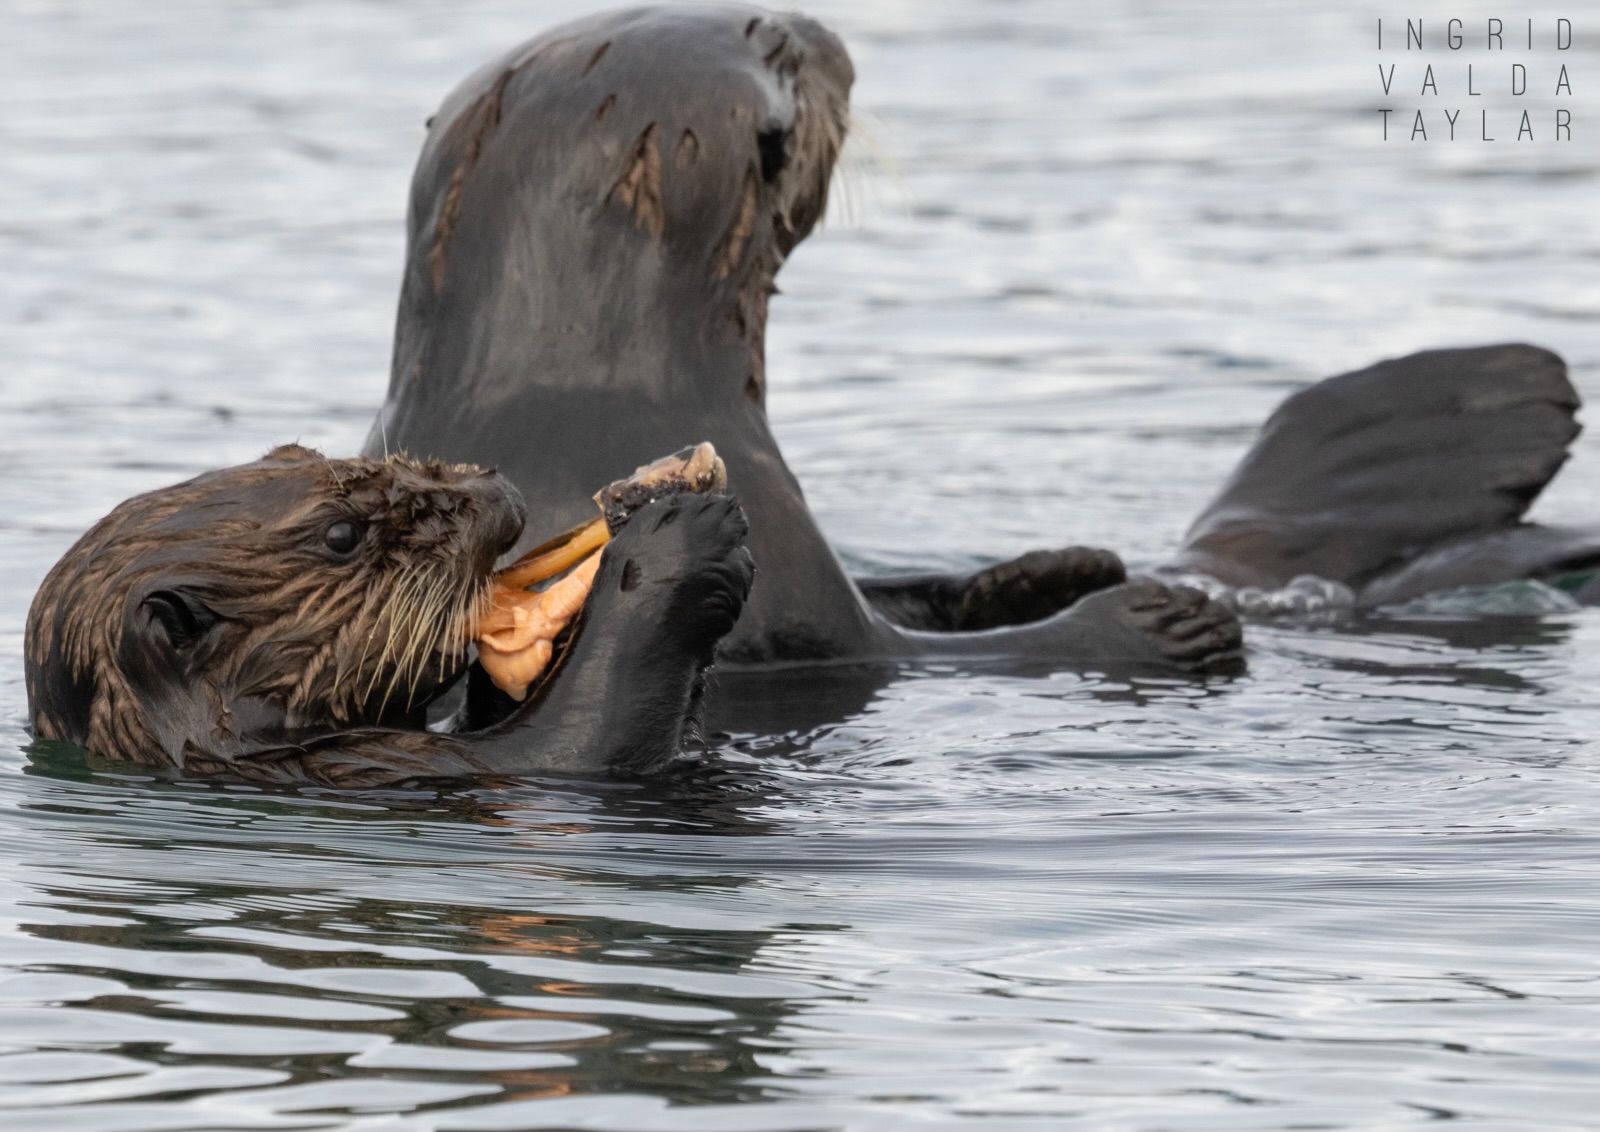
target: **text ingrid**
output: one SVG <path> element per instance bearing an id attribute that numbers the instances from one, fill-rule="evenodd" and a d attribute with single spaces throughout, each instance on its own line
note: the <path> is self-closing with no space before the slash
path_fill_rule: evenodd
<path id="1" fill-rule="evenodd" d="M 1471 139 L 1490 142 L 1504 139 L 1572 141 L 1573 114 L 1568 105 L 1534 111 L 1517 106 L 1460 103 L 1447 109 L 1431 101 L 1441 97 L 1441 83 L 1447 96 L 1466 99 L 1481 98 L 1487 93 L 1521 99 L 1531 90 L 1563 102 L 1572 97 L 1572 82 L 1566 62 L 1559 57 L 1546 67 L 1520 62 L 1440 62 L 1424 59 L 1415 64 L 1378 63 L 1379 78 L 1384 96 L 1408 95 L 1413 89 L 1421 104 L 1414 109 L 1380 108 L 1383 141 L 1403 135 L 1409 113 L 1409 141 Z M 1379 51 L 1434 52 L 1479 47 L 1492 54 L 1509 50 L 1534 51 L 1537 43 L 1565 53 L 1573 44 L 1572 20 L 1562 17 L 1537 29 L 1533 18 L 1509 28 L 1504 20 L 1493 18 L 1469 23 L 1456 18 L 1444 22 L 1406 19 L 1403 38 L 1392 24 L 1387 33 L 1381 18 L 1376 25 Z M 1462 111 L 1468 107 L 1475 111 L 1462 122 Z"/>

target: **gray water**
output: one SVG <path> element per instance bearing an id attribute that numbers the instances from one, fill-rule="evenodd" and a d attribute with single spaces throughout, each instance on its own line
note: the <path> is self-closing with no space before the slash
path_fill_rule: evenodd
<path id="1" fill-rule="evenodd" d="M 608 789 L 537 783 L 502 793 L 343 795 L 159 783 L 28 748 L 20 627 L 36 582 L 76 534 L 124 496 L 297 439 L 342 454 L 357 448 L 384 388 L 409 169 L 434 103 L 478 62 L 582 7 L 535 3 L 133 3 L 0 2 L 0 451 L 7 487 L 0 505 L 0 879 L 6 903 L 0 994 L 0 1127 L 23 1129 L 1187 1129 L 1390 1128 L 1444 1119 L 1477 1129 L 1600 1127 L 1599 612 L 1375 622 L 1358 627 L 1252 626 L 1250 676 L 1211 684 L 913 672 L 851 718 L 807 735 L 730 738 L 715 777 Z M 1467 12 L 1420 0 L 1393 11 L 1300 3 L 826 1 L 810 5 L 852 48 L 860 126 L 830 222 L 784 268 L 769 341 L 774 426 L 824 525 L 856 570 L 965 565 L 1068 540 L 1118 548 L 1135 564 L 1160 561 L 1283 395 L 1317 377 L 1418 348 L 1521 338 L 1560 350 L 1590 401 L 1600 400 L 1600 39 L 1588 4 Z M 1434 55 L 1444 107 L 1457 105 L 1466 60 L 1503 87 L 1509 60 L 1529 63 L 1541 116 L 1552 106 L 1554 16 L 1574 17 L 1575 142 L 1381 141 L 1380 89 L 1380 57 L 1416 86 L 1416 59 L 1375 49 L 1373 21 L 1539 18 L 1534 53 Z M 1595 520 L 1600 444 L 1583 438 L 1537 515 Z"/>

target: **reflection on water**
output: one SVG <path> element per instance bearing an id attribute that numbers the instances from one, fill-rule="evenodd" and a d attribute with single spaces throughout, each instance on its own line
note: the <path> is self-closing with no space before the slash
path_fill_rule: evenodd
<path id="1" fill-rule="evenodd" d="M 6 958 L 20 973 L 4 985 L 7 1043 L 40 1051 L 0 1059 L 7 1100 L 46 1121 L 45 1106 L 100 1101 L 84 1126 L 183 1124 L 200 1096 L 249 1089 L 202 1105 L 212 1121 L 277 1110 L 406 1111 L 487 1096 L 498 1106 L 601 1095 L 638 1081 L 662 1102 L 729 1104 L 759 1097 L 757 1050 L 785 1048 L 774 1031 L 814 991 L 793 979 L 749 970 L 755 957 L 782 933 L 746 924 L 637 919 L 653 892 L 702 887 L 727 897 L 753 881 L 749 875 L 701 875 L 688 884 L 668 871 L 620 884 L 614 866 L 585 866 L 572 850 L 618 827 L 649 838 L 692 827 L 705 842 L 765 828 L 716 795 L 671 789 L 647 800 L 528 791 L 526 799 L 394 793 L 363 798 L 268 795 L 209 786 L 142 783 L 95 770 L 68 749 L 35 750 L 29 809 L 50 840 L 20 854 L 18 882 L 29 890 Z M 613 916 L 573 911 L 534 896 L 553 887 L 620 889 Z M 140 1106 L 108 1117 L 108 1105 L 135 1099 Z"/>
<path id="2" fill-rule="evenodd" d="M 460 794 L 281 792 L 164 781 L 26 737 L 19 626 L 38 577 L 75 535 L 124 495 L 294 439 L 354 451 L 383 389 L 407 178 L 427 112 L 477 62 L 578 7 L 553 3 L 125 5 L 17 0 L 1 37 L 0 210 L 4 528 L 0 886 L 0 1124 L 31 1129 L 639 1129 L 1373 1127 L 1444 1118 L 1482 1127 L 1592 1127 L 1597 993 L 1600 614 L 1560 606 L 1479 618 L 1446 601 L 1342 627 L 1282 622 L 1253 628 L 1251 676 L 1199 684 L 981 667 L 827 671 L 763 689 L 703 767 L 650 786 L 546 782 Z M 1425 346 L 1524 338 L 1561 350 L 1591 401 L 1600 398 L 1594 148 L 1387 148 L 1373 140 L 1366 16 L 1271 0 L 979 4 L 810 4 L 848 39 L 861 76 L 848 218 L 809 240 L 785 269 L 770 338 L 774 425 L 826 525 L 856 569 L 971 565 L 1047 542 L 1088 541 L 1160 561 L 1278 398 L 1312 377 Z M 1600 463 L 1583 440 L 1540 514 L 1592 521 Z M 1600 76 L 1594 30 L 1579 26 L 1573 73 Z M 1442 20 L 1462 13 L 1422 1 L 1401 15 Z"/>

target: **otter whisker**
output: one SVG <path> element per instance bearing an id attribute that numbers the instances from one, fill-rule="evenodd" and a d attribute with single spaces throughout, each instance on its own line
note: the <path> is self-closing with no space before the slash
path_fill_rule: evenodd
<path id="1" fill-rule="evenodd" d="M 472 582 L 464 592 L 456 616 L 457 630 L 455 646 L 455 656 L 458 661 L 464 660 L 471 640 L 472 629 L 486 613 L 490 602 L 490 586 L 488 578 Z"/>
<path id="2" fill-rule="evenodd" d="M 438 655 L 441 665 L 450 668 L 464 658 L 472 622 L 468 615 L 488 592 L 488 582 L 437 571 L 430 575 L 413 606 L 397 655 L 386 698 L 401 686 L 407 687 L 409 710 L 427 672 L 430 660 Z"/>
<path id="3" fill-rule="evenodd" d="M 415 585 L 409 590 L 407 604 L 397 617 L 389 648 L 383 660 L 391 673 L 389 684 L 385 694 L 385 703 L 402 681 L 406 679 L 411 658 L 415 651 L 420 628 L 426 616 L 426 605 L 432 585 L 432 572 L 428 571 L 418 574 Z"/>
<path id="4" fill-rule="evenodd" d="M 380 651 L 363 697 L 369 699 L 377 686 L 384 670 L 392 663 L 395 653 L 395 645 L 400 636 L 403 625 L 410 619 L 416 596 L 423 582 L 424 569 L 408 572 L 395 587 L 386 605 L 384 612 L 388 630 L 383 647 Z M 380 715 L 386 706 L 394 685 L 392 681 L 378 708 Z"/>
<path id="5" fill-rule="evenodd" d="M 440 658 L 441 667 L 449 665 L 453 649 L 448 637 L 454 627 L 451 615 L 454 605 L 454 591 L 456 587 L 452 579 L 443 579 L 439 589 L 433 615 L 432 629 L 425 648 L 420 652 L 412 693 L 414 697 L 421 678 L 426 672 L 428 661 L 436 655 Z"/>
<path id="6" fill-rule="evenodd" d="M 408 709 L 414 702 L 416 694 L 440 639 L 440 621 L 446 593 L 447 578 L 435 576 L 419 602 L 416 615 L 397 666 L 396 676 L 406 688 Z"/>
<path id="7" fill-rule="evenodd" d="M 418 610 L 401 664 L 397 666 L 396 679 L 402 678 L 408 687 L 408 709 L 412 706 L 416 691 L 440 635 L 439 626 L 448 579 L 435 576 L 418 605 Z"/>
<path id="8" fill-rule="evenodd" d="M 410 685 L 412 695 L 425 667 L 431 622 L 437 617 L 438 586 L 444 580 L 431 566 L 414 574 L 414 583 L 406 590 L 406 606 L 392 625 L 390 637 L 381 663 L 375 675 L 379 675 L 385 666 L 392 667 L 391 675 L 383 696 L 381 712 L 397 689 L 404 684 Z"/>
<path id="9" fill-rule="evenodd" d="M 442 577 L 436 615 L 434 639 L 430 642 L 430 653 L 437 651 L 444 663 L 452 666 L 463 653 L 465 627 L 461 621 L 465 601 L 470 599 L 474 585 L 473 579 L 457 575 Z"/>
<path id="10" fill-rule="evenodd" d="M 425 668 L 427 661 L 434 653 L 442 641 L 442 625 L 451 587 L 451 577 L 439 572 L 434 578 L 423 602 L 412 644 L 409 668 L 413 682 L 420 677 Z"/>

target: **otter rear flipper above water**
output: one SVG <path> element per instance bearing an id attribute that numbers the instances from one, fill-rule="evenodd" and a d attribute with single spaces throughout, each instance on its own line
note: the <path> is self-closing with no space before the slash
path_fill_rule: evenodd
<path id="1" fill-rule="evenodd" d="M 492 471 L 399 459 L 334 460 L 291 444 L 250 465 L 225 469 L 126 501 L 82 537 L 47 575 L 29 611 L 24 647 L 31 720 L 38 738 L 74 742 L 98 754 L 192 774 L 360 787 L 488 774 L 641 772 L 672 759 L 695 716 L 701 680 L 717 641 L 733 626 L 750 588 L 754 567 L 742 544 L 746 525 L 737 504 L 724 495 L 678 495 L 642 505 L 609 542 L 565 654 L 536 691 L 503 722 L 466 734 L 434 734 L 422 728 L 426 706 L 460 677 L 498 557 L 520 533 L 523 507 L 513 487 Z"/>
<path id="2" fill-rule="evenodd" d="M 1314 575 L 1350 586 L 1363 607 L 1399 601 L 1436 590 L 1552 575 L 1587 567 L 1600 559 L 1600 531 L 1557 529 L 1522 522 L 1522 516 L 1566 460 L 1568 446 L 1581 429 L 1573 418 L 1580 401 L 1558 355 L 1529 345 L 1425 351 L 1324 380 L 1291 396 L 1274 412 L 1216 500 L 1196 520 L 1172 569 L 1207 574 L 1231 585 L 1279 588 L 1300 575 Z"/>

